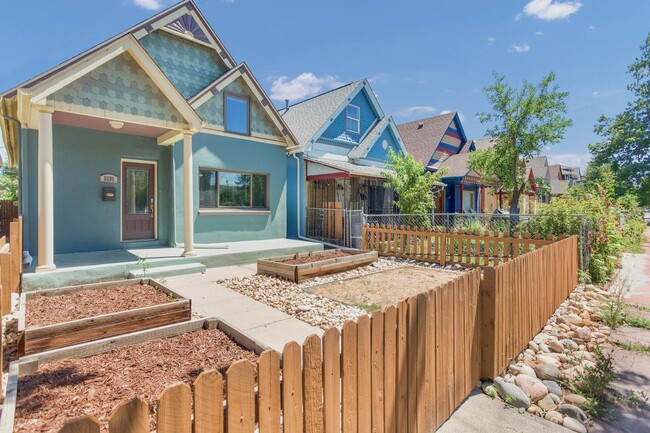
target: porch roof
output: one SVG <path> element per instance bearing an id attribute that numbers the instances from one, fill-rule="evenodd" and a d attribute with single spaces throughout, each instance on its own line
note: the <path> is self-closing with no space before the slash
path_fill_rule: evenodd
<path id="1" fill-rule="evenodd" d="M 340 174 L 339 177 L 352 177 L 350 176 L 367 177 L 385 179 L 384 173 L 392 172 L 392 170 L 380 167 L 359 165 L 344 161 L 340 161 L 322 158 L 310 157 L 305 157 L 305 161 L 312 164 L 317 164 L 330 169 L 332 175 L 337 175 L 336 171 Z"/>

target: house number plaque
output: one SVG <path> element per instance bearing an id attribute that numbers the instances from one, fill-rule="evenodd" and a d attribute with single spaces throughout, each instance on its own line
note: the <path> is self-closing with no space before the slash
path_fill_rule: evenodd
<path id="1" fill-rule="evenodd" d="M 100 175 L 100 182 L 105 183 L 118 183 L 118 176 L 113 174 L 107 173 Z"/>

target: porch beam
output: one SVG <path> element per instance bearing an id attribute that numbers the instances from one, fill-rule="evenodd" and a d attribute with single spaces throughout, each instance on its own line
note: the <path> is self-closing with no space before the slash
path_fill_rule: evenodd
<path id="1" fill-rule="evenodd" d="M 192 137 L 195 132 L 196 131 L 183 131 L 183 181 L 184 225 L 184 249 L 183 256 L 195 256 L 194 247 L 194 229 L 193 192 L 193 154 Z"/>
<path id="2" fill-rule="evenodd" d="M 35 272 L 43 272 L 55 270 L 54 257 L 54 243 L 53 184 L 53 144 L 52 121 L 54 110 L 46 106 L 37 106 L 38 116 L 38 230 L 38 265 Z"/>

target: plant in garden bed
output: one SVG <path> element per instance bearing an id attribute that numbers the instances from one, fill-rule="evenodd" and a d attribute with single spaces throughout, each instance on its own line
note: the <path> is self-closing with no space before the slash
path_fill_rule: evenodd
<path id="1" fill-rule="evenodd" d="M 611 419 L 612 415 L 611 411 L 606 407 L 608 387 L 614 379 L 614 370 L 613 357 L 609 354 L 603 352 L 602 348 L 598 346 L 594 351 L 595 359 L 594 367 L 587 367 L 584 373 L 577 376 L 573 382 L 567 384 L 572 391 L 585 397 L 587 401 L 584 406 L 585 410 L 590 416 L 598 418 Z"/>

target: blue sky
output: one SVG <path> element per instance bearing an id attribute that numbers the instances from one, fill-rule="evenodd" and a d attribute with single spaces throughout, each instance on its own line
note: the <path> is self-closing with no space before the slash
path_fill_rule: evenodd
<path id="1" fill-rule="evenodd" d="M 570 92 L 568 112 L 574 123 L 562 143 L 544 152 L 556 162 L 584 165 L 588 157 L 587 144 L 598 140 L 592 127 L 601 114 L 613 115 L 621 111 L 631 96 L 625 87 L 630 80 L 625 70 L 639 53 L 639 48 L 649 30 L 650 0 L 630 0 L 615 2 L 604 0 L 561 1 L 549 0 L 488 1 L 452 0 L 390 2 L 343 0 L 314 1 L 284 0 L 195 0 L 237 62 L 246 61 L 278 106 L 285 97 L 294 101 L 362 77 L 369 79 L 385 111 L 394 115 L 398 123 L 441 113 L 447 110 L 460 111 L 467 136 L 481 138 L 487 128 L 476 120 L 475 113 L 489 109 L 482 89 L 491 83 L 493 70 L 505 74 L 513 85 L 525 80 L 536 81 L 551 70 L 557 72 L 560 87 Z M 3 16 L 15 18 L 4 20 L 0 44 L 4 52 L 0 73 L 0 89 L 4 90 L 47 69 L 133 25 L 174 2 L 167 0 L 24 0 L 3 4 Z"/>

